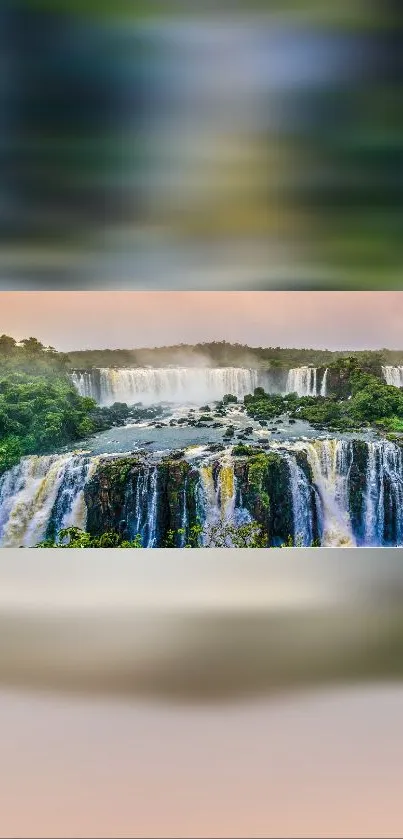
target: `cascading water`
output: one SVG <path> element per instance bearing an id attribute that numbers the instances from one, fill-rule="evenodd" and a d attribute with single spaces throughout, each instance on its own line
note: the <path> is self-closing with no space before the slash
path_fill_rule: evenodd
<path id="1" fill-rule="evenodd" d="M 221 513 L 219 503 L 218 488 L 214 479 L 212 463 L 201 465 L 199 470 L 200 474 L 199 507 L 199 519 L 203 522 L 205 530 L 210 525 L 217 523 L 220 519 Z"/>
<path id="2" fill-rule="evenodd" d="M 320 396 L 322 397 L 326 397 L 327 395 L 327 388 L 328 372 L 329 372 L 327 367 L 324 372 L 320 389 Z"/>
<path id="3" fill-rule="evenodd" d="M 365 514 L 364 545 L 375 546 L 386 544 L 395 545 L 401 545 L 403 538 L 403 462 L 401 448 L 388 441 L 380 441 L 373 443 L 368 443 L 368 461 L 366 477 Z"/>
<path id="4" fill-rule="evenodd" d="M 188 478 L 186 475 L 183 484 L 182 494 L 181 501 L 182 508 L 180 525 L 179 543 L 179 547 L 183 547 L 186 543 L 186 538 L 188 523 L 187 495 L 188 482 Z"/>
<path id="5" fill-rule="evenodd" d="M 286 390 L 287 393 L 297 393 L 298 397 L 309 396 L 317 396 L 317 369 L 313 367 L 308 367 L 301 367 L 290 369 L 287 379 Z"/>
<path id="6" fill-rule="evenodd" d="M 219 473 L 219 496 L 221 512 L 221 515 L 224 520 L 231 521 L 234 513 L 236 492 L 235 494 L 235 480 L 233 464 L 228 458 L 223 464 L 222 462 Z"/>
<path id="7" fill-rule="evenodd" d="M 368 458 L 366 476 L 366 484 L 364 522 L 364 544 L 374 545 L 378 543 L 379 536 L 383 531 L 383 483 L 381 451 L 379 447 L 373 444 L 368 444 Z"/>
<path id="8" fill-rule="evenodd" d="M 402 519 L 403 501 L 403 467 L 402 450 L 385 441 L 382 446 L 383 464 L 383 493 L 382 500 L 384 504 L 383 527 L 383 532 L 380 533 L 383 543 L 402 544 L 403 538 L 403 523 Z"/>
<path id="9" fill-rule="evenodd" d="M 206 544 L 208 537 L 209 529 L 222 522 L 230 522 L 233 517 L 235 506 L 235 480 L 232 461 L 227 456 L 223 462 L 219 464 L 218 471 L 214 473 L 213 464 L 209 462 L 199 467 L 200 480 L 199 503 L 199 515 L 204 527 L 203 543 Z"/>
<path id="10" fill-rule="evenodd" d="M 312 489 L 307 477 L 293 455 L 287 453 L 285 456 L 287 461 L 290 477 L 290 484 L 292 500 L 294 532 L 292 535 L 294 540 L 294 545 L 302 547 L 312 545 L 313 539 L 313 521 L 312 498 Z"/>
<path id="11" fill-rule="evenodd" d="M 101 402 L 100 381 L 100 369 L 84 371 L 73 371 L 71 378 L 72 382 L 81 396 L 93 398 L 97 402 Z"/>
<path id="12" fill-rule="evenodd" d="M 99 458 L 95 457 L 90 458 L 80 455 L 73 455 L 66 467 L 62 481 L 51 514 L 46 531 L 46 538 L 56 539 L 61 530 L 73 526 L 84 530 L 86 523 L 86 508 L 84 498 L 84 489 L 85 485 L 95 471 Z"/>
<path id="13" fill-rule="evenodd" d="M 227 452 L 216 466 L 214 471 L 212 463 L 201 464 L 199 468 L 200 479 L 197 497 L 198 501 L 196 511 L 199 520 L 204 526 L 204 531 L 202 537 L 202 544 L 208 544 L 211 531 L 217 525 L 221 523 L 225 526 L 227 524 L 238 526 L 251 521 L 251 515 L 243 505 L 241 496 L 237 489 L 237 481 L 234 471 L 234 465 L 231 455 Z"/>
<path id="14" fill-rule="evenodd" d="M 158 485 L 158 466 L 146 466 L 138 474 L 134 499 L 131 483 L 126 494 L 124 509 L 124 516 L 127 523 L 128 536 L 131 540 L 139 534 L 142 546 L 148 548 L 155 547 L 157 542 Z"/>
<path id="15" fill-rule="evenodd" d="M 394 366 L 386 365 L 382 367 L 382 373 L 385 380 L 386 384 L 401 388 L 403 387 L 403 366 Z"/>
<path id="16" fill-rule="evenodd" d="M 401 447 L 393 442 L 382 440 L 371 442 L 348 440 L 322 439 L 290 441 L 273 446 L 273 451 L 286 462 L 284 500 L 288 492 L 292 505 L 292 523 L 284 525 L 297 545 L 309 546 L 317 536 L 323 546 L 357 545 L 403 545 L 403 459 Z M 189 467 L 167 473 L 167 465 L 162 470 L 158 460 L 134 460 L 134 470 L 123 495 L 123 506 L 116 521 L 116 527 L 124 526 L 130 539 L 139 534 L 144 548 L 161 546 L 168 515 L 173 515 L 178 527 L 186 532 L 179 539 L 179 546 L 185 545 L 189 528 L 195 519 L 205 527 L 200 543 L 208 544 L 208 533 L 214 525 L 250 522 L 254 501 L 248 494 L 248 460 L 233 456 L 231 446 L 217 454 L 201 453 L 189 472 Z M 74 525 L 84 529 L 88 520 L 83 491 L 104 461 L 83 452 L 53 455 L 24 457 L 21 462 L 3 475 L 0 481 L 0 544 L 5 547 L 32 546 L 47 538 L 55 539 L 63 528 Z M 278 522 L 284 513 L 282 495 L 275 500 L 269 498 L 268 509 Z M 166 482 L 166 474 L 171 474 L 169 512 Z"/>
<path id="17" fill-rule="evenodd" d="M 156 547 L 157 531 L 157 514 L 158 492 L 158 471 L 157 467 L 153 467 L 150 471 L 149 488 L 149 502 L 147 506 L 149 511 L 148 520 L 148 540 L 144 542 L 146 547 Z"/>
<path id="18" fill-rule="evenodd" d="M 288 371 L 282 369 L 264 370 L 228 367 L 216 368 L 99 368 L 87 371 L 76 371 L 72 373 L 72 380 L 80 395 L 90 397 L 105 407 L 116 402 L 153 404 L 158 402 L 187 403 L 199 404 L 220 399 L 226 394 L 231 393 L 241 400 L 247 394 L 253 393 L 255 387 L 262 387 L 269 393 L 288 393 L 297 392 L 299 396 L 307 396 L 326 395 L 327 369 L 324 374 L 319 389 L 319 377 L 317 368 L 311 367 L 294 368 Z"/>
<path id="19" fill-rule="evenodd" d="M 71 377 L 80 395 L 90 396 L 105 406 L 118 402 L 133 404 L 137 402 L 148 404 L 160 402 L 189 403 L 201 404 L 205 401 L 222 399 L 225 394 L 230 393 L 240 398 L 253 391 L 257 386 L 270 387 L 270 376 L 264 372 L 247 368 L 177 368 L 101 368 L 97 371 L 75 372 Z"/>
<path id="20" fill-rule="evenodd" d="M 80 527 L 85 526 L 86 517 L 83 499 L 83 488 L 90 475 L 91 469 L 95 468 L 96 460 L 80 454 L 63 454 L 65 455 L 32 456 L 23 458 L 20 463 L 4 475 L 0 482 L 0 544 L 4 547 L 31 547 L 45 538 L 50 530 L 52 535 L 56 535 L 65 527 L 74 525 Z"/>
<path id="21" fill-rule="evenodd" d="M 355 545 L 355 540 L 351 527 L 347 495 L 349 471 L 352 463 L 352 449 L 350 441 L 327 439 L 309 442 L 301 441 L 290 445 L 297 450 L 305 451 L 310 466 L 320 499 L 322 528 L 321 541 L 322 546 Z"/>

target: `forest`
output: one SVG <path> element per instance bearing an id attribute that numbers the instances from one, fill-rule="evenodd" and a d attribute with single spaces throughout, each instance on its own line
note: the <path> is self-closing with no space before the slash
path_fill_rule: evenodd
<path id="1" fill-rule="evenodd" d="M 375 351 L 335 351 L 305 348 L 255 347 L 223 341 L 216 341 L 192 345 L 182 344 L 152 348 L 87 350 L 69 352 L 69 367 L 77 369 L 87 369 L 93 367 L 125 367 L 148 366 L 163 367 L 171 364 L 182 366 L 201 366 L 205 365 L 224 366 L 244 366 L 261 368 L 274 367 L 290 368 L 304 365 L 311 366 L 328 366 L 340 359 L 353 356 L 363 366 L 379 367 L 384 364 L 396 365 L 403 364 L 403 351 L 384 349 Z"/>
<path id="2" fill-rule="evenodd" d="M 34 336 L 17 343 L 11 336 L 1 335 L 0 340 L 0 475 L 17 463 L 25 455 L 51 452 L 60 446 L 74 444 L 88 435 L 109 425 L 117 420 L 112 409 L 99 409 L 93 400 L 79 395 L 71 382 L 68 372 L 68 356 L 58 352 L 52 347 L 45 347 Z"/>

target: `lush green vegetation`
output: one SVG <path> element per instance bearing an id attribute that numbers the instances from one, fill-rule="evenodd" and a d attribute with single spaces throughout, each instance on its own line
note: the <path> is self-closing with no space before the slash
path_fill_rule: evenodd
<path id="1" fill-rule="evenodd" d="M 64 445 L 74 444 L 94 432 L 124 422 L 129 412 L 128 406 L 118 404 L 109 409 L 99 409 L 93 400 L 79 395 L 70 380 L 67 370 L 68 356 L 42 344 L 33 337 L 26 339 L 17 344 L 11 336 L 1 335 L 0 340 L 0 474 L 17 463 L 22 455 L 46 453 Z"/>
<path id="2" fill-rule="evenodd" d="M 136 536 L 132 541 L 125 540 L 117 533 L 112 531 L 106 532 L 97 537 L 93 536 L 77 527 L 69 527 L 60 531 L 57 541 L 49 539 L 40 543 L 35 547 L 42 548 L 132 548 L 137 549 L 142 547 L 140 536 Z"/>
<path id="3" fill-rule="evenodd" d="M 339 383 L 335 389 L 339 393 L 330 393 L 328 397 L 298 397 L 295 393 L 282 396 L 266 394 L 262 388 L 256 388 L 253 395 L 247 395 L 244 400 L 248 414 L 258 420 L 272 420 L 286 412 L 293 418 L 299 418 L 309 422 L 316 427 L 326 427 L 336 430 L 345 431 L 361 429 L 369 426 L 396 433 L 403 432 L 403 391 L 387 384 L 377 376 L 360 367 L 358 359 L 351 357 L 336 362 L 329 367 L 329 374 L 337 373 Z"/>
<path id="4" fill-rule="evenodd" d="M 267 536 L 260 525 L 255 520 L 237 526 L 229 522 L 221 522 L 210 527 L 206 535 L 206 542 L 205 547 L 232 548 L 260 548 L 267 547 Z M 126 548 L 138 549 L 142 548 L 141 538 L 139 534 L 131 541 L 126 540 L 114 531 L 105 532 L 99 536 L 92 536 L 88 533 L 76 527 L 69 527 L 59 532 L 57 541 L 48 539 L 35 546 L 39 548 L 71 548 L 75 549 L 86 548 Z M 184 548 L 196 548 L 201 547 L 199 538 L 204 529 L 199 525 L 194 525 Z M 180 529 L 176 531 L 169 531 L 163 547 L 175 547 L 176 543 L 175 535 L 185 532 Z M 304 544 L 299 536 L 294 540 L 290 535 L 286 541 L 277 547 L 283 548 L 290 547 L 300 547 Z M 311 547 L 320 547 L 319 541 L 315 540 Z"/>
<path id="5" fill-rule="evenodd" d="M 126 540 L 116 532 L 112 531 L 105 532 L 99 536 L 93 536 L 76 527 L 69 527 L 59 532 L 57 540 L 46 540 L 40 543 L 35 547 L 42 548 L 131 548 L 138 549 L 143 547 L 139 533 L 131 542 Z M 257 548 L 266 546 L 266 537 L 260 525 L 253 521 L 237 526 L 231 523 L 221 522 L 210 527 L 206 535 L 206 547 L 238 547 Z M 185 548 L 193 548 L 200 547 L 200 539 L 203 529 L 201 525 L 194 525 L 191 529 Z M 183 528 L 176 531 L 169 531 L 163 547 L 174 547 L 176 543 L 176 534 L 184 534 Z M 283 547 L 294 545 L 291 537 Z"/>

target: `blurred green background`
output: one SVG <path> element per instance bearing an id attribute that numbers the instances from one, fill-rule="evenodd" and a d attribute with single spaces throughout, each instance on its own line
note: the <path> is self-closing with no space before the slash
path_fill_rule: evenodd
<path id="1" fill-rule="evenodd" d="M 397 2 L 345 0 L 338 2 L 175 2 L 127 0 L 3 0 L 0 15 L 0 288 L 116 287 L 135 288 L 343 288 L 400 288 L 402 259 L 402 86 L 403 82 L 401 10 Z"/>

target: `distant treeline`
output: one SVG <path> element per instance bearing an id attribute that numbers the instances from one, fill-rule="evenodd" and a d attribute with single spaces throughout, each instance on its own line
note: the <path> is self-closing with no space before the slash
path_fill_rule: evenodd
<path id="1" fill-rule="evenodd" d="M 69 353 L 69 367 L 79 369 L 87 369 L 93 367 L 138 367 L 149 366 L 162 367 L 171 365 L 184 366 L 201 366 L 205 365 L 222 366 L 273 367 L 326 366 L 342 358 L 354 356 L 362 366 L 394 365 L 403 364 L 403 350 L 357 351 L 334 351 L 314 349 L 294 349 L 275 347 L 252 347 L 237 343 L 233 344 L 223 341 L 191 345 L 185 344 L 152 348 L 127 349 L 109 350 L 111 349 L 74 351 Z"/>

